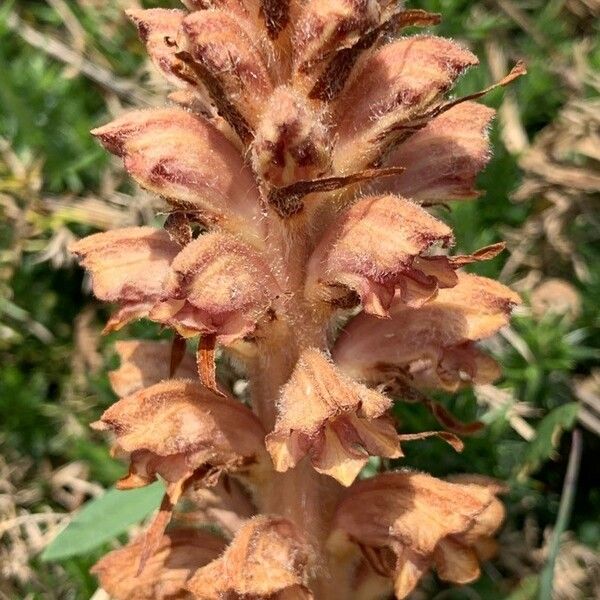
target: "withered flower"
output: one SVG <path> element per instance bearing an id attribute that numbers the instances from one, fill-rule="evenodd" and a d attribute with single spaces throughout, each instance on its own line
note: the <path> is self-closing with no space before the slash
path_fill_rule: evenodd
<path id="1" fill-rule="evenodd" d="M 76 243 L 72 249 L 91 274 L 93 294 L 117 307 L 105 330 L 118 330 L 136 318 L 147 318 L 174 332 L 172 343 L 118 342 L 121 365 L 110 377 L 119 401 L 106 411 L 96 426 L 113 433 L 115 454 L 128 458 L 131 470 L 118 486 L 141 487 L 161 477 L 168 492 L 139 549 L 140 589 L 121 593 L 97 566 L 103 583 L 114 595 L 139 593 L 158 599 L 174 580 L 174 597 L 300 599 L 377 598 L 389 584 L 382 575 L 394 575 L 397 597 L 404 597 L 431 564 L 444 579 L 463 583 L 479 573 L 473 549 L 489 546 L 501 513 L 492 482 L 447 483 L 416 473 L 396 473 L 353 484 L 369 457 L 400 458 L 400 442 L 437 435 L 459 450 L 463 444 L 451 431 L 399 434 L 391 416 L 392 400 L 380 390 L 421 394 L 427 388 L 451 389 L 495 379 L 499 367 L 475 345 L 504 326 L 518 297 L 503 285 L 462 272 L 465 265 L 495 256 L 504 246 L 498 243 L 465 256 L 448 254 L 455 241 L 451 229 L 427 209 L 450 200 L 475 198 L 475 177 L 491 156 L 486 131 L 494 111 L 474 102 L 494 87 L 507 85 L 526 71 L 521 62 L 497 84 L 465 97 L 447 98 L 456 79 L 479 61 L 465 46 L 430 34 L 402 36 L 404 28 L 437 25 L 441 16 L 383 0 L 184 0 L 182 10 L 133 10 L 129 13 L 154 64 L 175 88 L 168 107 L 131 111 L 92 132 L 142 187 L 162 197 L 167 215 L 162 228 L 137 227 L 96 234 Z M 219 525 L 233 540 L 221 556 L 207 565 L 201 552 L 185 593 L 179 591 L 193 567 L 173 578 L 162 556 L 169 519 L 182 495 L 196 510 L 197 523 Z M 216 375 L 217 346 L 225 359 L 220 366 L 249 381 L 243 405 Z M 188 338 L 199 338 L 196 365 L 185 353 Z M 128 560 L 126 549 L 110 556 L 109 564 Z M 357 541 L 365 557 L 342 553 Z"/>
<path id="2" fill-rule="evenodd" d="M 494 548 L 488 543 L 504 519 L 504 510 L 496 496 L 503 488 L 493 480 L 464 477 L 459 483 L 446 482 L 424 474 L 413 472 L 397 472 L 383 474 L 354 484 L 336 509 L 333 531 L 329 543 L 330 549 L 343 555 L 348 553 L 348 545 L 357 544 L 375 571 L 393 578 L 396 597 L 400 599 L 407 597 L 427 570 L 433 566 L 441 579 L 459 584 L 469 583 L 479 577 L 479 560 L 487 560 Z"/>
<path id="3" fill-rule="evenodd" d="M 103 588 L 115 600 L 189 600 L 189 593 L 185 588 L 187 582 L 197 570 L 217 558 L 223 551 L 225 544 L 222 539 L 203 531 L 190 529 L 175 529 L 162 537 L 155 553 L 147 562 L 144 570 L 141 574 L 137 573 L 144 542 L 143 538 L 139 538 L 122 548 L 108 553 L 92 568 L 92 573 L 98 577 Z"/>
<path id="4" fill-rule="evenodd" d="M 278 471 L 285 471 L 294 467 L 303 456 L 308 454 L 315 469 L 319 472 L 332 476 L 344 485 L 350 485 L 370 456 L 401 457 L 402 453 L 394 424 L 384 413 L 391 407 L 391 400 L 341 374 L 323 354 L 315 349 L 307 349 L 300 357 L 290 379 L 281 392 L 278 417 L 274 431 L 267 436 L 266 444 Z"/>
<path id="5" fill-rule="evenodd" d="M 187 586 L 197 600 L 220 600 L 224 598 L 259 598 L 267 600 L 309 600 L 313 598 L 307 587 L 312 558 L 310 547 L 296 527 L 288 520 L 275 516 L 261 515 L 250 520 L 238 531 L 232 542 L 221 557 L 204 567 L 198 570 Z"/>

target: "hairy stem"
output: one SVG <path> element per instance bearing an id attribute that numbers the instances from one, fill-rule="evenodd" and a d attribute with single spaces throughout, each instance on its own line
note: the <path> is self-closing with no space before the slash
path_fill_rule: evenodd
<path id="1" fill-rule="evenodd" d="M 285 257 L 279 273 L 280 284 L 287 298 L 287 310 L 282 321 L 273 323 L 264 339 L 260 341 L 256 363 L 250 379 L 252 402 L 255 411 L 268 432 L 273 429 L 277 414 L 277 404 L 281 388 L 289 379 L 303 349 L 314 347 L 326 351 L 326 318 L 318 314 L 314 306 L 308 306 L 303 299 L 303 289 L 307 259 L 310 249 L 305 235 L 300 231 L 282 230 L 271 241 L 277 240 L 279 256 Z M 342 488 L 336 481 L 315 471 L 308 459 L 304 458 L 296 467 L 284 473 L 277 473 L 261 492 L 260 505 L 261 512 L 282 515 L 296 524 L 314 548 L 317 567 L 311 587 L 317 600 L 331 600 L 352 595 L 350 589 L 345 590 L 343 582 L 336 576 L 334 564 L 330 564 L 325 548 L 329 525 Z"/>

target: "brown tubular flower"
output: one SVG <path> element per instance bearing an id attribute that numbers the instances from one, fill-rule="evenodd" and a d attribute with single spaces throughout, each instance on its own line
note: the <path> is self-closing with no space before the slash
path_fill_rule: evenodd
<path id="1" fill-rule="evenodd" d="M 518 295 L 501 283 L 479 276 L 458 272 L 458 284 L 454 287 L 439 291 L 435 299 L 416 309 L 397 301 L 390 311 L 390 319 L 385 321 L 366 315 L 356 317 L 337 340 L 333 353 L 336 363 L 347 373 L 371 384 L 392 383 L 397 376 L 418 388 L 440 388 L 452 391 L 467 381 L 479 384 L 490 383 L 500 375 L 497 363 L 478 348 L 475 343 L 491 336 L 508 323 L 511 309 L 521 301 Z"/>
<path id="2" fill-rule="evenodd" d="M 383 474 L 354 484 L 336 509 L 333 530 L 329 543 L 330 549 L 343 555 L 348 553 L 348 544 L 357 544 L 375 571 L 393 578 L 396 598 L 401 599 L 407 597 L 427 570 L 433 566 L 441 579 L 459 584 L 471 582 L 479 577 L 479 561 L 490 558 L 490 539 L 500 526 L 504 517 L 504 509 L 495 496 L 503 489 L 496 481 L 465 477 L 458 483 L 445 482 L 427 475 L 413 472 L 396 472 Z"/>
<path id="3" fill-rule="evenodd" d="M 497 525 L 488 508 L 497 505 L 489 484 L 443 482 L 424 475 L 398 474 L 353 485 L 368 457 L 401 458 L 400 442 L 437 435 L 459 450 L 463 444 L 452 432 L 469 433 L 474 427 L 456 425 L 439 404 L 435 408 L 448 431 L 399 434 L 391 417 L 392 400 L 378 390 L 395 390 L 403 400 L 427 398 L 420 389 L 457 387 L 491 380 L 498 375 L 498 365 L 475 345 L 504 326 L 518 297 L 502 285 L 461 271 L 469 263 L 494 257 L 504 246 L 498 243 L 467 256 L 448 255 L 454 240 L 450 227 L 427 211 L 431 205 L 476 197 L 475 178 L 490 157 L 487 128 L 494 111 L 474 102 L 492 88 L 506 85 L 526 71 L 520 63 L 499 83 L 467 97 L 447 99 L 456 79 L 478 59 L 460 44 L 430 34 L 403 36 L 405 27 L 437 25 L 441 16 L 386 0 L 184 0 L 181 10 L 134 10 L 129 12 L 154 65 L 176 89 L 169 97 L 172 106 L 129 112 L 92 132 L 108 150 L 121 158 L 136 183 L 165 200 L 164 228 L 137 227 L 89 236 L 72 248 L 90 275 L 95 296 L 118 307 L 105 330 L 117 330 L 137 318 L 147 318 L 174 332 L 172 343 L 118 342 L 121 365 L 110 377 L 119 401 L 105 412 L 97 426 L 113 434 L 116 452 L 130 460 L 130 472 L 119 487 L 144 486 L 160 477 L 168 492 L 138 551 L 144 594 L 159 599 L 171 578 L 161 554 L 172 512 L 195 505 L 197 523 L 217 525 L 234 540 L 221 556 L 192 575 L 185 598 L 294 598 L 375 600 L 389 584 L 383 574 L 395 573 L 397 594 L 403 597 L 430 563 L 448 580 L 464 581 L 477 575 L 470 547 L 481 548 Z M 401 529 L 396 537 L 386 529 L 376 541 L 368 535 L 369 520 L 351 503 L 374 485 L 373 515 Z M 335 507 L 343 497 L 334 525 L 361 544 L 367 557 L 349 561 L 327 542 L 333 527 Z M 235 399 L 226 382 L 242 376 L 248 383 L 245 404 Z M 188 338 L 199 338 L 196 365 L 185 353 Z M 192 573 L 178 574 L 177 587 Z M 379 483 L 389 498 L 380 501 Z"/>
<path id="4" fill-rule="evenodd" d="M 310 547 L 295 526 L 290 522 L 280 517 L 262 515 L 247 522 L 238 532 L 230 545 L 222 556 L 205 567 L 198 570 L 187 586 L 197 600 L 219 600 L 223 598 L 259 598 L 267 600 L 311 600 L 313 597 L 306 586 L 312 559 Z"/>
<path id="5" fill-rule="evenodd" d="M 294 467 L 303 456 L 307 453 L 316 471 L 333 477 L 346 486 L 351 484 L 370 456 L 382 456 L 395 459 L 402 455 L 395 426 L 384 414 L 391 406 L 391 400 L 380 394 L 342 375 L 322 353 L 314 349 L 309 349 L 302 354 L 290 379 L 281 392 L 279 415 L 274 431 L 267 436 L 266 444 L 278 471 L 285 471 Z"/>
<path id="6" fill-rule="evenodd" d="M 172 241 L 166 231 L 147 227 L 133 227 L 92 235 L 72 245 L 71 249 L 85 268 L 89 270 L 92 276 L 92 288 L 98 299 L 119 304 L 119 309 L 106 326 L 105 331 L 119 329 L 131 320 L 147 315 L 154 304 L 162 295 L 164 282 L 171 262 L 181 248 Z"/>
<path id="7" fill-rule="evenodd" d="M 162 537 L 155 553 L 148 561 L 142 574 L 137 573 L 144 542 L 143 538 L 139 538 L 121 549 L 112 551 L 103 557 L 92 569 L 92 573 L 98 577 L 103 588 L 114 600 L 189 600 L 189 594 L 185 588 L 187 582 L 197 570 L 217 558 L 223 551 L 225 544 L 223 540 L 206 532 L 190 529 L 174 529 Z"/>
<path id="8" fill-rule="evenodd" d="M 261 442 L 264 434 L 261 424 L 249 409 L 233 399 L 221 396 L 191 381 L 171 379 L 141 390 L 120 400 L 105 411 L 95 428 L 112 431 L 116 438 L 114 453 L 126 453 L 130 458 L 130 473 L 118 483 L 121 489 L 144 486 L 156 480 L 158 474 L 169 484 L 176 485 L 198 475 L 209 481 L 221 472 L 226 471 L 252 478 L 260 479 L 266 466 Z"/>
<path id="9" fill-rule="evenodd" d="M 121 362 L 119 368 L 108 373 L 112 389 L 118 397 L 124 397 L 168 378 L 170 374 L 170 365 L 172 350 L 172 344 L 167 342 L 161 342 L 145 340 L 121 340 L 116 342 L 115 347 Z M 174 374 L 184 379 L 193 379 L 196 375 L 196 362 L 188 355 L 183 357 Z"/>

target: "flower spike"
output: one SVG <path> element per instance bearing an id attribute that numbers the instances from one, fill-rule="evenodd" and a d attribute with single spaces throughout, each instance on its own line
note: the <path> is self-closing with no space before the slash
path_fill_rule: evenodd
<path id="1" fill-rule="evenodd" d="M 468 255 L 450 255 L 454 240 L 452 228 L 426 210 L 451 200 L 476 198 L 475 178 L 491 157 L 487 130 L 494 111 L 474 101 L 492 89 L 509 84 L 526 71 L 521 63 L 494 86 L 455 100 L 449 95 L 456 80 L 479 59 L 465 47 L 432 34 L 404 35 L 405 27 L 437 25 L 441 17 L 393 0 L 182 0 L 181 10 L 129 10 L 153 64 L 176 89 L 168 95 L 170 107 L 131 111 L 92 132 L 107 150 L 120 157 L 134 181 L 166 202 L 162 228 L 135 227 L 89 236 L 72 248 L 90 274 L 93 294 L 117 307 L 105 330 L 114 331 L 141 317 L 171 330 L 171 342 L 118 341 L 121 366 L 109 375 L 118 400 L 95 426 L 114 435 L 113 453 L 130 462 L 129 474 L 117 484 L 122 489 L 144 486 L 161 477 L 167 489 L 160 508 L 143 536 L 97 565 L 96 572 L 115 600 L 261 598 L 265 600 L 375 600 L 393 591 L 403 599 L 431 566 L 445 579 L 459 583 L 474 580 L 502 517 L 498 484 L 478 478 L 444 481 L 414 472 L 380 474 L 367 481 L 355 481 L 372 456 L 384 471 L 402 454 L 401 444 L 436 436 L 461 452 L 464 442 L 456 436 L 473 434 L 483 423 L 462 423 L 428 395 L 428 389 L 450 390 L 495 380 L 500 366 L 477 346 L 505 325 L 519 297 L 502 284 L 461 271 L 471 263 L 493 258 L 505 247 L 499 242 Z M 427 406 L 446 431 L 398 432 L 389 394 Z M 226 549 L 206 538 L 207 553 L 176 527 L 180 518 L 189 524 L 216 526 L 232 542 Z M 198 346 L 195 360 L 185 352 L 191 337 Z M 137 562 L 118 572 L 118 561 Z"/>

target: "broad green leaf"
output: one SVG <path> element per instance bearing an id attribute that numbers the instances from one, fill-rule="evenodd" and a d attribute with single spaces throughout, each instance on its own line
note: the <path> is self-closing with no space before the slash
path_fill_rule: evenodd
<path id="1" fill-rule="evenodd" d="M 542 420 L 537 428 L 536 435 L 529 445 L 519 472 L 517 477 L 521 480 L 539 468 L 541 464 L 552 456 L 560 440 L 560 436 L 564 430 L 568 430 L 572 428 L 577 417 L 578 407 L 578 403 L 574 402 L 562 405 L 548 413 Z"/>
<path id="2" fill-rule="evenodd" d="M 63 531 L 46 547 L 41 557 L 43 561 L 53 561 L 83 554 L 123 533 L 131 525 L 141 521 L 159 506 L 164 490 L 162 483 L 158 482 L 146 487 L 125 491 L 120 491 L 113 488 L 100 497 L 87 502 Z"/>

